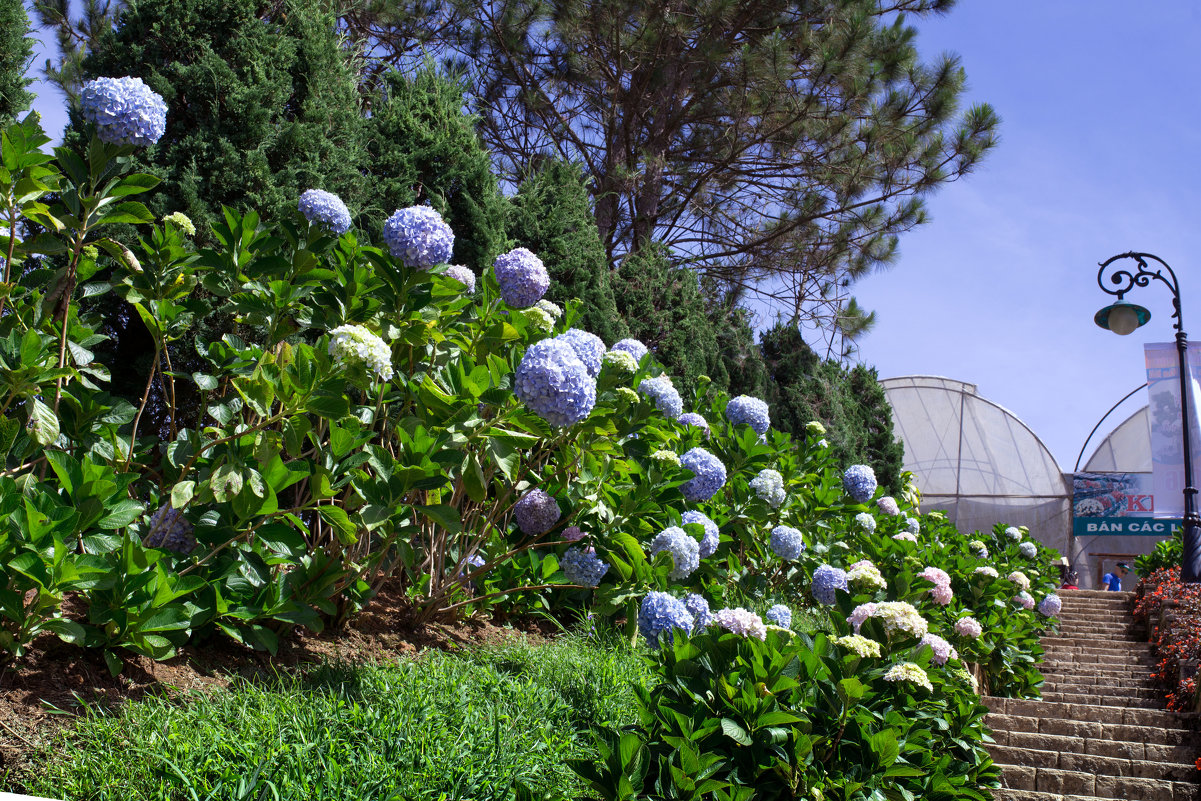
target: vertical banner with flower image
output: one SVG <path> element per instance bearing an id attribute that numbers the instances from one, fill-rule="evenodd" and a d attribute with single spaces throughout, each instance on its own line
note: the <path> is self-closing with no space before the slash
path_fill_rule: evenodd
<path id="1" fill-rule="evenodd" d="M 1175 343 L 1149 343 L 1144 346 L 1148 381 L 1148 396 L 1151 433 L 1151 447 L 1157 515 L 1183 516 L 1184 461 L 1178 352 Z M 1191 396 L 1188 407 L 1195 476 L 1201 465 L 1201 418 L 1197 406 L 1201 393 L 1196 377 L 1201 374 L 1201 345 L 1190 343 L 1186 365 L 1191 377 Z"/>

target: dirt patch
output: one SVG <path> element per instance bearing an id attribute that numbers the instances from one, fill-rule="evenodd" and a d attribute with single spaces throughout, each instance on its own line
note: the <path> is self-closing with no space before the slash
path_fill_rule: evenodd
<path id="1" fill-rule="evenodd" d="M 282 638 L 277 655 L 247 649 L 221 636 L 190 644 L 169 660 L 159 662 L 128 652 L 120 652 L 124 665 L 121 675 L 112 677 L 99 650 L 70 646 L 49 635 L 35 640 L 25 657 L 0 672 L 0 774 L 19 772 L 31 752 L 50 743 L 59 729 L 90 709 L 113 710 L 126 701 L 152 695 L 176 697 L 191 691 L 208 691 L 228 685 L 233 677 L 266 678 L 280 671 L 328 660 L 355 662 L 387 662 L 414 656 L 431 649 L 450 650 L 496 644 L 515 637 L 548 640 L 561 630 L 553 621 L 517 617 L 502 621 L 471 618 L 453 623 L 434 623 L 414 627 L 406 621 L 399 604 L 385 594 L 342 629 L 315 634 L 299 629 Z"/>

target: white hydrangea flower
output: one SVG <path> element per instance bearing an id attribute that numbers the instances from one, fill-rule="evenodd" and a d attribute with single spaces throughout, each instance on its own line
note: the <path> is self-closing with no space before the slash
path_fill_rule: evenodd
<path id="1" fill-rule="evenodd" d="M 933 687 L 925 671 L 917 664 L 910 662 L 895 665 L 885 674 L 884 680 L 891 682 L 907 682 L 915 684 L 931 691 Z"/>
<path id="2" fill-rule="evenodd" d="M 862 560 L 853 564 L 848 571 L 847 576 L 848 582 L 874 590 L 881 590 L 887 588 L 887 583 L 880 571 L 870 560 Z"/>
<path id="3" fill-rule="evenodd" d="M 374 372 L 384 381 L 390 380 L 394 374 L 391 362 L 391 350 L 382 339 L 362 326 L 356 325 L 342 325 L 330 332 L 329 354 L 340 364 L 361 363 Z"/>
<path id="4" fill-rule="evenodd" d="M 605 353 L 603 357 L 603 363 L 622 373 L 629 374 L 636 373 L 638 365 L 633 356 L 629 353 L 625 351 L 618 351 L 610 350 Z"/>
<path id="5" fill-rule="evenodd" d="M 871 657 L 881 657 L 881 644 L 871 639 L 858 634 L 853 634 L 840 637 L 835 640 L 836 644 L 849 650 L 855 653 L 862 658 Z"/>

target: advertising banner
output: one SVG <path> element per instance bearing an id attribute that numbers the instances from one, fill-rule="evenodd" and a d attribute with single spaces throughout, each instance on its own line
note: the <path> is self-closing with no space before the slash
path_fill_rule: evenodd
<path id="1" fill-rule="evenodd" d="M 1149 536 L 1165 538 L 1171 534 L 1172 527 L 1180 524 L 1180 520 L 1156 516 L 1166 514 L 1161 506 L 1154 475 L 1146 473 L 1075 473 L 1073 477 L 1073 534 L 1077 537 L 1105 535 Z"/>
<path id="2" fill-rule="evenodd" d="M 1183 516 L 1184 465 L 1179 368 L 1179 359 L 1175 343 L 1149 343 L 1144 346 L 1147 372 L 1154 493 L 1158 501 L 1157 515 Z M 1201 419 L 1197 405 L 1201 392 L 1195 376 L 1201 375 L 1201 346 L 1191 342 L 1188 352 L 1188 367 L 1192 389 L 1188 405 L 1195 477 L 1199 466 L 1195 462 L 1201 455 Z"/>

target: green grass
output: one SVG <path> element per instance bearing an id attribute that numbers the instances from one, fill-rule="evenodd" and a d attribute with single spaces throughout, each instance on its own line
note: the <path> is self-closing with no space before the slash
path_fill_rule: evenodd
<path id="1" fill-rule="evenodd" d="M 596 724 L 633 722 L 631 681 L 648 682 L 651 677 L 637 652 L 614 638 L 600 642 L 573 635 L 542 645 L 515 644 L 454 654 L 433 653 L 394 665 L 322 665 L 300 675 L 261 682 L 240 681 L 226 690 L 176 701 L 153 699 L 127 703 L 114 715 L 90 713 L 65 734 L 52 750 L 39 755 L 20 790 L 70 801 L 136 799 L 347 801 L 441 799 L 573 798 L 583 795 L 566 761 L 592 755 L 589 729 Z"/>

